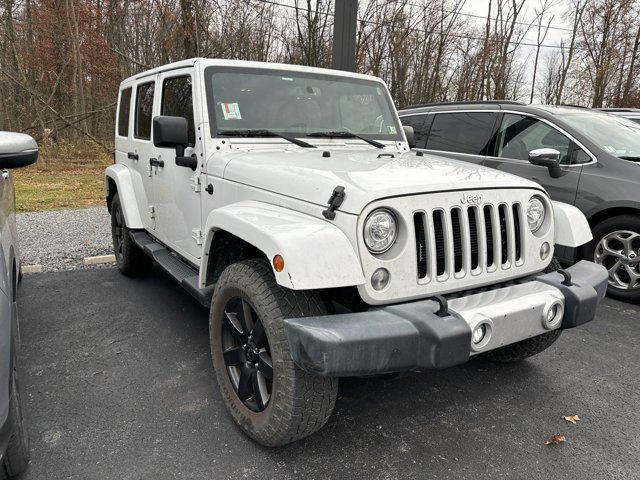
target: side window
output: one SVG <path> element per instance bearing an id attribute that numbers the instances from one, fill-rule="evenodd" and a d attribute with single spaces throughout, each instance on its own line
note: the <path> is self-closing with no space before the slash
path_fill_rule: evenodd
<path id="1" fill-rule="evenodd" d="M 572 157 L 572 163 L 575 164 L 581 164 L 588 163 L 592 161 L 592 158 L 583 150 L 577 146 L 575 146 L 574 149 Z"/>
<path id="2" fill-rule="evenodd" d="M 119 104 L 118 115 L 118 135 L 122 137 L 127 137 L 129 132 L 129 122 L 131 103 L 131 98 L 132 88 L 130 87 L 121 91 Z"/>
<path id="3" fill-rule="evenodd" d="M 195 144 L 195 135 L 193 105 L 192 92 L 192 81 L 190 76 L 183 76 L 166 79 L 163 83 L 162 92 L 161 115 L 175 116 L 187 118 L 188 124 L 188 128 L 189 146 L 193 147 Z"/>
<path id="4" fill-rule="evenodd" d="M 154 82 L 142 84 L 137 86 L 136 97 L 134 136 L 139 139 L 150 140 L 151 136 L 151 127 L 153 107 L 153 103 L 155 86 Z"/>
<path id="5" fill-rule="evenodd" d="M 416 148 L 425 148 L 426 143 L 427 131 L 427 126 L 428 124 L 425 120 L 428 115 L 422 114 L 418 115 L 414 115 L 406 116 L 401 117 L 401 121 L 403 125 L 411 126 L 413 128 Z"/>
<path id="6" fill-rule="evenodd" d="M 560 164 L 571 164 L 569 156 L 571 141 L 568 137 L 546 123 L 528 116 L 513 114 L 505 114 L 497 135 L 497 157 L 528 161 L 530 151 L 543 148 L 554 148 L 560 152 Z"/>
<path id="7" fill-rule="evenodd" d="M 450 113 L 436 114 L 428 137 L 426 148 L 436 150 L 479 155 L 487 154 L 494 132 L 494 128 L 498 114 L 493 112 L 462 112 L 458 113 Z"/>

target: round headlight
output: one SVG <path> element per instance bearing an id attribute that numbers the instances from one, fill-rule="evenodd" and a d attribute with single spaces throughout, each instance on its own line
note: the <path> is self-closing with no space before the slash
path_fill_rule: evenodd
<path id="1" fill-rule="evenodd" d="M 540 197 L 534 196 L 529 201 L 526 214 L 529 227 L 532 233 L 536 232 L 540 229 L 544 222 L 546 215 L 546 209 L 544 203 Z"/>
<path id="2" fill-rule="evenodd" d="M 379 209 L 372 212 L 365 221 L 363 234 L 365 243 L 370 252 L 376 254 L 382 254 L 391 248 L 396 240 L 397 236 L 397 222 L 395 216 L 389 210 L 383 209 Z"/>

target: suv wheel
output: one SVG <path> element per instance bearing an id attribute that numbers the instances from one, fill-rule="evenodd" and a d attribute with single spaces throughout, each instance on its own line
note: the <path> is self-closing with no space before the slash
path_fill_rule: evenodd
<path id="1" fill-rule="evenodd" d="M 235 422 L 249 437 L 266 446 L 280 446 L 303 438 L 315 432 L 325 424 L 333 409 L 337 395 L 338 379 L 309 375 L 297 368 L 290 357 L 283 319 L 327 314 L 318 293 L 287 290 L 277 285 L 268 262 L 260 260 L 245 260 L 229 266 L 222 274 L 216 285 L 210 313 L 210 338 L 214 368 L 223 399 Z"/>
<path id="2" fill-rule="evenodd" d="M 153 260 L 148 256 L 134 243 L 129 234 L 130 230 L 126 226 L 122 209 L 118 194 L 116 193 L 112 201 L 111 210 L 111 218 L 112 236 L 115 256 L 117 265 L 122 274 L 129 276 L 138 276 L 147 273 L 151 268 L 153 264 Z"/>
<path id="3" fill-rule="evenodd" d="M 17 374 L 15 370 L 15 358 L 14 361 L 14 370 L 11 383 L 9 415 L 12 428 L 7 448 L 3 458 L 0 462 L 0 480 L 10 479 L 15 477 L 21 473 L 27 468 L 29 460 L 29 443 L 27 434 L 25 430 L 17 378 Z"/>
<path id="4" fill-rule="evenodd" d="M 585 250 L 585 258 L 605 266 L 609 273 L 609 283 L 608 292 L 612 297 L 626 301 L 640 301 L 640 217 L 629 215 L 621 215 L 606 220 L 596 225 L 593 231 L 593 239 Z"/>

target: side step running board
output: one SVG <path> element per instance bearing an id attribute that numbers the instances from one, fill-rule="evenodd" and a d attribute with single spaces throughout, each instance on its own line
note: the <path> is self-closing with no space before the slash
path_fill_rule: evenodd
<path id="1" fill-rule="evenodd" d="M 151 237 L 146 231 L 139 230 L 130 232 L 131 238 L 137 246 L 147 254 L 173 278 L 206 308 L 210 307 L 211 298 L 214 290 L 214 284 L 203 289 L 199 288 L 199 276 L 197 270 L 179 258 L 171 252 L 164 246 Z"/>

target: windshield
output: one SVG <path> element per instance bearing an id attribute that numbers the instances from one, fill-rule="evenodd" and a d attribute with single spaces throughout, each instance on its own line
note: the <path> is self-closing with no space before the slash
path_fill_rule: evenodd
<path id="1" fill-rule="evenodd" d="M 205 78 L 212 136 L 226 136 L 232 130 L 246 131 L 249 137 L 252 130 L 266 130 L 293 137 L 304 137 L 321 132 L 349 132 L 369 139 L 402 141 L 401 131 L 390 97 L 382 84 L 376 81 L 338 76 L 283 70 L 229 67 L 206 67 Z"/>
<path id="2" fill-rule="evenodd" d="M 605 151 L 618 157 L 640 157 L 640 125 L 625 118 L 607 114 L 591 113 L 577 113 L 563 114 L 559 115 L 567 124 L 579 131 L 600 147 Z"/>

